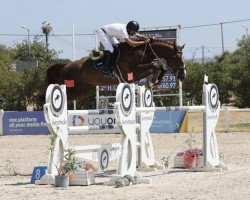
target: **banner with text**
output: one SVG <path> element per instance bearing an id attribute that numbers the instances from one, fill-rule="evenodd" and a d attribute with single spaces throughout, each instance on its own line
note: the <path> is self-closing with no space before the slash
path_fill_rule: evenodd
<path id="1" fill-rule="evenodd" d="M 5 111 L 3 117 L 3 135 L 29 135 L 48 134 L 50 133 L 48 129 L 44 118 L 44 114 L 42 111 L 30 112 L 13 112 Z M 150 133 L 170 133 L 187 132 L 187 117 L 186 112 L 177 111 L 179 112 L 155 112 L 155 113 L 152 125 L 150 129 Z M 108 114 L 104 115 L 68 115 L 68 126 L 89 126 L 108 125 L 112 125 L 116 126 L 116 120 L 114 114 Z M 113 129 L 108 130 L 94 130 L 86 132 L 83 132 L 83 134 L 106 133 L 120 133 L 118 127 Z"/>
<path id="2" fill-rule="evenodd" d="M 178 81 L 176 79 L 175 75 L 166 73 L 163 77 L 160 84 L 151 88 L 155 91 L 156 90 L 167 90 L 176 89 L 178 86 Z M 99 87 L 100 91 L 115 91 L 117 87 L 117 85 L 110 85 L 108 86 L 101 86 Z M 145 79 L 141 79 L 138 83 L 139 86 L 145 85 L 146 82 L 148 82 L 149 78 L 143 78 Z"/>
<path id="3" fill-rule="evenodd" d="M 40 111 L 34 112 L 13 112 L 5 111 L 3 115 L 3 131 L 4 135 L 20 135 L 41 134 L 49 134 L 49 131 L 46 124 L 44 116 L 44 112 Z"/>

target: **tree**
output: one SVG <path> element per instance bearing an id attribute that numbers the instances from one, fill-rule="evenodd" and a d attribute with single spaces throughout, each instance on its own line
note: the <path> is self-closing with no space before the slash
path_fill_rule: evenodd
<path id="1" fill-rule="evenodd" d="M 1 71 L 4 70 L 9 70 L 13 69 L 13 63 L 14 65 L 13 57 L 14 53 L 13 49 L 5 47 L 4 45 L 0 45 L 0 67 Z M 3 72 L 2 75 L 4 74 Z"/>
<path id="2" fill-rule="evenodd" d="M 185 92 L 184 95 L 185 95 L 184 98 L 185 101 L 189 101 L 191 104 L 195 104 L 198 105 L 202 103 L 201 101 L 202 97 L 202 90 L 203 78 L 206 73 L 206 71 L 204 65 L 197 63 L 192 62 L 188 62 L 186 63 L 187 69 L 187 74 L 186 78 L 183 83 L 183 91 Z"/>
<path id="3" fill-rule="evenodd" d="M 47 85 L 46 78 L 46 72 L 47 68 L 56 62 L 58 62 L 57 58 L 58 52 L 52 49 L 52 50 L 48 49 L 44 43 L 40 41 L 40 39 L 37 35 L 31 43 L 31 60 L 38 60 L 38 67 L 34 67 L 27 69 L 23 72 L 18 72 L 14 71 L 9 73 L 8 79 L 14 79 L 17 81 L 11 81 L 13 87 L 19 90 L 14 90 L 16 95 L 10 95 L 7 100 L 12 103 L 11 96 L 15 97 L 16 99 L 20 99 L 20 106 L 16 109 L 26 110 L 27 105 L 31 104 L 35 105 L 36 109 L 41 110 L 44 103 L 45 96 L 44 96 L 46 89 Z M 25 40 L 21 43 L 17 44 L 13 51 L 12 57 L 11 59 L 16 61 L 27 60 L 28 57 L 27 46 L 28 41 Z M 8 107 L 4 108 L 9 110 L 14 108 Z M 10 86 L 4 86 L 6 90 Z"/>
<path id="4" fill-rule="evenodd" d="M 210 83 L 214 83 L 217 85 L 219 92 L 220 96 L 220 100 L 222 104 L 228 104 L 230 101 L 231 96 L 232 98 L 232 94 L 231 92 L 234 85 L 234 81 L 233 81 L 231 76 L 231 72 L 234 68 L 234 65 L 231 64 L 227 62 L 226 63 L 222 62 L 211 62 L 204 64 L 195 63 L 191 62 L 189 62 L 185 65 L 187 65 L 187 77 L 184 81 L 183 86 L 183 90 L 185 91 L 186 97 L 192 104 L 194 104 L 198 105 L 202 103 L 202 87 L 204 79 L 204 75 L 207 75 Z"/>
<path id="5" fill-rule="evenodd" d="M 15 69 L 15 60 L 13 59 L 15 52 L 13 49 L 0 45 L 0 72 L 1 70 L 0 77 L 0 108 L 6 110 L 20 110 L 24 109 L 23 104 L 23 96 L 22 94 L 23 90 L 22 89 L 23 87 L 21 75 L 16 72 Z"/>
<path id="6" fill-rule="evenodd" d="M 42 62 L 47 63 L 54 59 L 57 59 L 58 55 L 59 52 L 56 51 L 52 49 L 47 49 L 47 48 L 44 42 L 40 41 L 40 37 L 36 35 L 30 45 L 30 56 L 32 60 L 38 60 L 39 64 L 40 63 Z M 16 50 L 16 59 L 19 60 L 28 60 L 28 53 L 27 48 L 28 42 L 29 41 L 25 40 L 21 43 L 18 43 L 15 48 Z"/>
<path id="7" fill-rule="evenodd" d="M 31 104 L 35 105 L 35 109 L 40 110 L 42 110 L 45 98 L 45 96 L 44 96 L 47 86 L 46 76 L 46 72 L 47 68 L 57 62 L 59 62 L 58 57 L 58 52 L 52 49 L 48 49 L 45 43 L 40 41 L 40 37 L 35 37 L 31 45 L 31 58 L 37 60 L 38 62 L 38 67 L 36 68 L 31 68 L 26 70 L 22 73 L 23 75 L 23 81 L 24 85 L 26 102 L 29 104 Z M 16 46 L 17 52 L 17 58 L 21 60 L 27 55 L 22 51 L 25 47 L 26 43 L 26 41 Z M 64 60 L 64 62 L 68 62 L 68 60 Z"/>
<path id="8" fill-rule="evenodd" d="M 248 37 L 244 37 L 238 42 L 239 50 L 235 51 L 233 55 L 234 57 L 238 56 L 240 57 L 239 62 L 236 69 L 233 71 L 232 76 L 235 81 L 234 94 L 235 92 L 236 97 L 236 101 L 235 105 L 239 107 L 250 107 L 250 57 L 250 38 Z"/>

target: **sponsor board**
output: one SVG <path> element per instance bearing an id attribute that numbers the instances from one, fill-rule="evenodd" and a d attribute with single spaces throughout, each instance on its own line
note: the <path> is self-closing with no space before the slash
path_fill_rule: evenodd
<path id="1" fill-rule="evenodd" d="M 32 112 L 13 112 L 5 111 L 3 115 L 3 131 L 4 135 L 26 135 L 35 134 L 49 134 L 49 131 L 46 124 L 44 116 L 44 112 L 40 111 Z"/>
<path id="2" fill-rule="evenodd" d="M 4 135 L 27 135 L 46 134 L 50 134 L 48 129 L 44 118 L 44 114 L 42 111 L 28 112 L 10 112 L 6 111 L 3 115 L 3 131 Z M 153 123 L 150 129 L 150 133 L 177 133 L 181 131 L 185 131 L 187 124 L 186 116 L 186 112 L 182 111 L 176 112 L 155 112 Z M 112 125 L 116 127 L 113 129 L 103 131 L 103 130 L 91 130 L 86 133 L 119 133 L 119 130 L 116 126 L 116 120 L 114 114 L 106 114 L 102 115 L 68 115 L 68 126 L 87 126 L 108 125 Z M 66 123 L 66 120 L 62 122 L 62 123 Z"/>

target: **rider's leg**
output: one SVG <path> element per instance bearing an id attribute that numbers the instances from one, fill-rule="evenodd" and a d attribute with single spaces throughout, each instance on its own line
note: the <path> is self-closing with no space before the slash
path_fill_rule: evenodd
<path id="1" fill-rule="evenodd" d="M 110 61 L 111 63 L 111 59 L 112 53 L 109 51 L 105 51 L 105 57 L 104 64 L 107 69 L 108 67 L 108 71 L 104 71 L 104 74 L 108 76 L 112 76 L 110 77 L 114 76 L 114 74 Z"/>
<path id="2" fill-rule="evenodd" d="M 111 52 L 112 54 L 114 50 L 111 40 L 110 42 L 110 40 L 109 36 L 100 29 L 97 31 L 97 36 L 100 41 L 104 47 L 104 49 Z"/>
<path id="3" fill-rule="evenodd" d="M 104 62 L 105 67 L 110 68 L 111 68 L 110 65 L 111 58 L 112 54 L 110 51 L 105 51 Z"/>
<path id="4" fill-rule="evenodd" d="M 114 49 L 108 35 L 105 33 L 100 29 L 97 31 L 97 35 L 100 41 L 104 47 L 105 51 L 105 59 L 104 63 L 106 68 L 107 66 L 108 70 L 109 71 L 104 72 L 105 75 L 110 76 L 114 76 L 113 73 L 113 71 L 110 65 L 111 58 L 112 52 L 113 54 Z"/>

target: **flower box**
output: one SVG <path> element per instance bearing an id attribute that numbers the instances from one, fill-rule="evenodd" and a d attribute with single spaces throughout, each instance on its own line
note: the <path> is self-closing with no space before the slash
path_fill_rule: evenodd
<path id="1" fill-rule="evenodd" d="M 95 183 L 95 177 L 94 173 L 93 173 L 86 171 L 76 171 L 75 173 L 70 175 L 69 180 L 69 185 L 74 186 L 87 186 Z"/>

